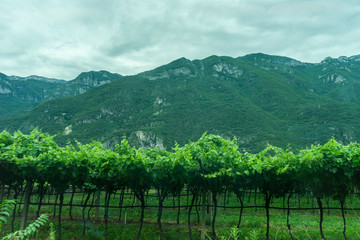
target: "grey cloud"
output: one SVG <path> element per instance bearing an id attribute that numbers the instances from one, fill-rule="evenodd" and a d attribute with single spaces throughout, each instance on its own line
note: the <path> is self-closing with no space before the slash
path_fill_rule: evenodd
<path id="1" fill-rule="evenodd" d="M 360 31 L 356 29 L 360 16 L 360 2 L 352 0 L 306 0 L 302 1 L 286 0 L 231 0 L 217 1 L 185 0 L 177 1 L 161 0 L 135 1 L 115 0 L 80 0 L 76 1 L 64 0 L 50 1 L 28 0 L 21 3 L 9 0 L 2 0 L 0 4 L 3 14 L 0 15 L 0 34 L 7 37 L 0 38 L 0 71 L 7 74 L 28 75 L 34 74 L 60 78 L 71 79 L 83 71 L 104 69 L 122 74 L 133 74 L 159 66 L 180 57 L 199 59 L 215 54 L 235 57 L 254 52 L 264 52 L 270 54 L 283 55 L 303 61 L 318 62 L 327 56 L 352 55 L 359 54 L 360 45 L 357 40 L 360 36 Z"/>

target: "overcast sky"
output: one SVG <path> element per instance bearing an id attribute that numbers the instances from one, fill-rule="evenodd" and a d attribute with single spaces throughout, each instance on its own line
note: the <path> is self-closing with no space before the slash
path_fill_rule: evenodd
<path id="1" fill-rule="evenodd" d="M 32 74 L 69 80 L 75 78 L 79 73 L 92 70 L 106 70 L 126 75 L 134 74 L 160 66 L 178 58 L 201 59 L 211 55 L 223 55 L 235 57 L 258 52 L 289 57 L 306 62 L 319 62 L 326 57 L 350 56 L 360 54 L 360 0 L 215 0 L 94 0 L 0 0 L 0 72 L 9 75 L 27 76 Z"/>

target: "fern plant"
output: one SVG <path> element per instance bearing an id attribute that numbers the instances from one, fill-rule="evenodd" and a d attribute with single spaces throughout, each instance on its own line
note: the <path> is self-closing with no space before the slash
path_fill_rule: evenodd
<path id="1" fill-rule="evenodd" d="M 0 203 L 0 229 L 2 226 L 2 224 L 6 224 L 8 219 L 11 215 L 15 205 L 16 205 L 16 202 L 13 200 L 5 200 L 4 202 Z"/>
<path id="2" fill-rule="evenodd" d="M 242 239 L 242 234 L 241 230 L 236 227 L 232 227 L 230 230 L 230 234 L 228 235 L 218 236 L 217 239 L 224 240 L 237 240 Z M 207 237 L 211 240 L 210 236 L 207 235 Z"/>
<path id="3" fill-rule="evenodd" d="M 56 238 L 56 232 L 55 227 L 53 223 L 50 223 L 50 232 L 48 240 L 55 240 Z"/>
<path id="4" fill-rule="evenodd" d="M 250 230 L 249 237 L 246 237 L 247 240 L 256 240 L 260 239 L 259 232 L 256 230 L 252 230 L 251 232 Z"/>
<path id="5" fill-rule="evenodd" d="M 49 222 L 49 218 L 47 215 L 43 214 L 41 216 L 32 223 L 27 226 L 24 230 L 20 230 L 12 233 L 10 233 L 2 238 L 4 240 L 24 240 L 28 239 L 35 234 L 37 230 L 41 227 L 45 225 Z M 0 204 L 0 229 L 2 225 L 2 224 L 6 224 L 8 219 L 11 215 L 16 203 L 14 200 L 5 200 L 4 202 Z M 55 235 L 53 228 L 50 233 L 50 237 L 51 236 L 54 238 L 53 236 Z"/>
<path id="6" fill-rule="evenodd" d="M 47 224 L 49 220 L 49 218 L 47 215 L 43 214 L 41 216 L 32 223 L 27 226 L 24 230 L 20 230 L 9 234 L 4 237 L 3 240 L 13 240 L 11 239 L 23 240 L 28 239 L 35 234 L 38 229 L 39 228 Z"/>

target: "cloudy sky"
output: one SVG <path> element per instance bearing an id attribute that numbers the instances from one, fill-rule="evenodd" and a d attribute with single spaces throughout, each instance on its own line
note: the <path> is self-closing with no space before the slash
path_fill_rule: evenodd
<path id="1" fill-rule="evenodd" d="M 80 72 L 103 69 L 125 75 L 129 75 L 152 69 L 181 57 L 192 59 L 201 59 L 211 55 L 225 55 L 235 57 L 257 52 L 286 56 L 307 62 L 319 62 L 326 57 L 350 56 L 360 54 L 360 1 L 355 0 L 204 0 L 52 0 L 0 0 L 0 72 L 9 75 L 27 76 L 32 74 L 69 80 L 75 78 Z"/>

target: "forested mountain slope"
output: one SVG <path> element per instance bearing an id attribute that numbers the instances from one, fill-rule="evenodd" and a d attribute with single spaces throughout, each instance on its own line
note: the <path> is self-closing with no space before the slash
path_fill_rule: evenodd
<path id="1" fill-rule="evenodd" d="M 36 127 L 52 134 L 57 134 L 57 141 L 63 143 L 76 139 L 82 142 L 88 142 L 92 139 L 99 140 L 109 147 L 113 147 L 126 135 L 132 145 L 139 147 L 157 147 L 170 149 L 176 143 L 183 144 L 197 139 L 205 132 L 219 134 L 226 138 L 237 137 L 240 147 L 252 151 L 258 151 L 268 143 L 280 146 L 302 147 L 315 143 L 323 143 L 333 136 L 338 140 L 343 142 L 359 140 L 360 98 L 360 56 L 342 57 L 336 59 L 328 58 L 317 64 L 304 63 L 286 57 L 272 56 L 258 53 L 237 58 L 212 56 L 205 59 L 192 61 L 182 58 L 155 69 L 132 76 L 123 77 L 88 91 L 80 95 L 56 99 L 42 103 L 24 116 L 7 122 L 1 121 L 2 127 L 10 131 L 20 129 L 27 132 Z"/>
<path id="2" fill-rule="evenodd" d="M 73 80 L 67 81 L 36 76 L 22 77 L 14 76 L 10 76 L 0 73 L 0 118 L 12 117 L 18 115 L 20 115 L 36 106 L 42 102 L 49 99 L 53 99 L 66 96 L 74 96 L 85 92 L 90 89 L 110 82 L 121 77 L 122 75 L 110 73 L 106 71 L 100 71 L 96 72 L 92 71 L 90 72 L 82 73 Z"/>

